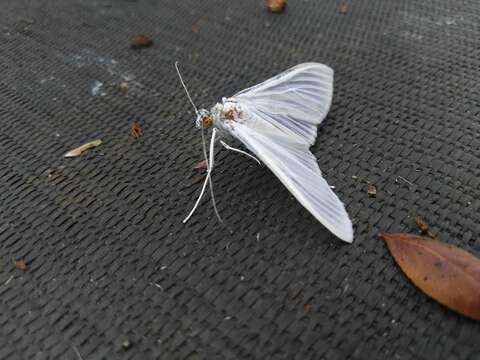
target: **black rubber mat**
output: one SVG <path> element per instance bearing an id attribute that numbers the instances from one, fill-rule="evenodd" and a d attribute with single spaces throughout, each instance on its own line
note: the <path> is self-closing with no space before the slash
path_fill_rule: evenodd
<path id="1" fill-rule="evenodd" d="M 339 0 L 290 0 L 285 14 L 266 13 L 261 0 L 223 1 L 134 1 L 120 0 L 30 1 L 3 1 L 0 13 L 0 257 L 0 359 L 410 359 L 480 359 L 480 325 L 451 312 L 423 295 L 404 277 L 377 236 L 379 231 L 416 231 L 414 217 L 419 212 L 442 240 L 480 254 L 480 162 L 479 83 L 480 6 L 477 0 L 352 0 L 339 12 Z M 350 246 L 333 237 L 296 201 L 266 167 L 258 167 L 251 159 L 218 149 L 214 182 L 219 209 L 231 230 L 219 225 L 207 198 L 189 224 L 181 224 L 198 194 L 202 172 L 191 167 L 202 159 L 201 141 L 192 111 L 172 65 L 178 60 L 197 105 L 208 107 L 220 99 L 301 62 L 317 60 L 335 69 L 335 92 L 332 108 L 312 149 L 328 182 L 334 186 L 355 224 L 355 242 Z M 78 158 L 63 158 L 64 152 L 99 137 L 104 144 Z M 130 48 L 130 38 L 142 33 L 154 39 L 153 47 L 137 50 Z M 144 135 L 136 141 L 129 132 L 133 120 L 142 126 Z M 25 260 L 27 271 L 15 268 L 12 260 Z M 369 182 L 377 187 L 377 197 L 366 194 Z"/>

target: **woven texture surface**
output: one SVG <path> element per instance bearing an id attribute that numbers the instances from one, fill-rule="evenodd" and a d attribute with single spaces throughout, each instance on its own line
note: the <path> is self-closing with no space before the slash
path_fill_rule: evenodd
<path id="1" fill-rule="evenodd" d="M 260 0 L 224 1 L 112 1 L 30 1 L 3 1 L 0 16 L 0 151 L 0 359 L 382 359 L 480 359 L 480 325 L 451 312 L 424 296 L 404 277 L 377 236 L 379 231 L 415 231 L 414 217 L 418 211 L 442 240 L 480 254 L 480 166 L 479 79 L 480 7 L 477 0 L 356 0 L 348 3 L 347 13 L 340 13 L 338 0 L 291 0 L 285 14 L 266 13 Z M 331 111 L 321 127 L 313 151 L 326 178 L 345 203 L 355 226 L 354 245 L 342 244 L 299 205 L 271 172 L 245 157 L 219 150 L 214 180 L 219 210 L 233 232 L 220 226 L 207 199 L 187 226 L 180 223 L 197 196 L 201 171 L 191 169 L 201 158 L 201 143 L 194 116 L 172 65 L 178 59 L 197 105 L 204 107 L 303 61 L 319 61 L 335 69 L 335 93 Z M 104 141 L 100 147 L 78 158 L 63 159 L 64 152 L 98 137 Z M 128 39 L 141 32 L 151 36 L 156 44 L 148 49 L 131 50 Z M 143 126 L 144 136 L 134 141 L 129 126 L 135 119 Z M 11 259 L 26 259 L 28 271 L 16 270 Z M 377 186 L 377 198 L 367 196 L 368 182 Z"/>

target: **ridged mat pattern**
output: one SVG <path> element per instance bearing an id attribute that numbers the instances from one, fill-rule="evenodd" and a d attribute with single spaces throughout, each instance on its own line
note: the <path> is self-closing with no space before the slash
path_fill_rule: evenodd
<path id="1" fill-rule="evenodd" d="M 477 0 L 351 0 L 343 15 L 336 0 L 290 0 L 285 14 L 266 13 L 261 0 L 223 1 L 12 0 L 3 2 L 0 14 L 0 359 L 418 359 L 480 359 L 480 326 L 438 305 L 418 291 L 400 271 L 377 236 L 379 231 L 416 232 L 414 217 L 419 212 L 440 238 L 480 255 L 480 77 L 480 6 Z M 219 225 L 207 198 L 187 226 L 182 224 L 199 190 L 201 170 L 192 170 L 192 165 L 201 160 L 201 143 L 194 116 L 172 65 L 178 59 L 197 105 L 208 107 L 224 97 L 304 61 L 319 61 L 335 68 L 335 93 L 332 108 L 312 149 L 326 178 L 345 203 L 356 228 L 354 245 L 342 244 L 300 206 L 269 171 L 243 156 L 218 149 L 214 182 L 219 209 L 229 228 Z M 63 159 L 64 152 L 98 137 L 104 141 L 97 149 L 78 158 Z M 156 42 L 150 49 L 130 49 L 130 38 L 144 32 Z M 143 126 L 144 136 L 135 141 L 130 134 L 130 124 L 136 119 Z M 11 259 L 25 259 L 29 268 L 24 272 L 15 268 Z M 377 186 L 377 198 L 367 196 L 368 182 Z M 126 81 L 129 90 L 118 87 Z"/>

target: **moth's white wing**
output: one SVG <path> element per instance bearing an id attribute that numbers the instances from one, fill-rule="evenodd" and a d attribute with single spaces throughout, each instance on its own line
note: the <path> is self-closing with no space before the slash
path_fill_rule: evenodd
<path id="1" fill-rule="evenodd" d="M 296 66 L 264 82 L 239 92 L 230 99 L 240 102 L 243 108 L 254 114 L 259 118 L 269 123 L 296 141 L 312 145 L 315 141 L 317 133 L 317 127 L 328 113 L 331 104 L 333 91 L 333 70 L 328 66 L 317 63 L 305 63 Z"/>
<path id="2" fill-rule="evenodd" d="M 343 204 L 333 192 L 321 173 L 315 157 L 309 150 L 309 145 L 293 140 L 287 135 L 272 127 L 267 126 L 262 128 L 258 127 L 255 129 L 249 126 L 250 120 L 258 122 L 253 114 L 251 118 L 249 115 L 244 122 L 233 122 L 229 128 L 229 133 L 238 139 L 264 163 L 279 179 L 303 206 L 311 212 L 314 216 L 318 220 L 336 236 L 350 244 L 353 240 L 353 230 L 351 222 Z"/>
<path id="3" fill-rule="evenodd" d="M 305 63 L 294 67 L 262 83 L 242 91 L 224 101 L 224 111 L 236 110 L 237 118 L 232 121 L 218 122 L 219 126 L 244 143 L 262 162 L 266 164 L 301 204 L 313 214 L 321 223 L 342 240 L 349 242 L 353 242 L 353 227 L 343 204 L 333 192 L 323 177 L 313 154 L 309 151 L 309 147 L 315 142 L 318 124 L 324 119 L 330 108 L 333 92 L 333 70 L 327 66 L 316 63 Z"/>

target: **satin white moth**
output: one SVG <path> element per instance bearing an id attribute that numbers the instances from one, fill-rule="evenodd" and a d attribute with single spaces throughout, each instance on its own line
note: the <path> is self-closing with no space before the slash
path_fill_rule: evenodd
<path id="1" fill-rule="evenodd" d="M 349 243 L 353 242 L 353 231 L 352 224 L 344 206 L 323 177 L 316 159 L 309 149 L 316 140 L 318 126 L 326 116 L 331 104 L 333 93 L 333 70 L 328 66 L 318 63 L 304 63 L 293 67 L 259 84 L 241 91 L 229 98 L 223 98 L 221 103 L 217 103 L 210 111 L 203 109 L 198 110 L 190 96 L 176 64 L 177 71 L 185 91 L 196 112 L 196 126 L 202 130 L 204 154 L 207 165 L 207 175 L 196 203 L 189 215 L 185 218 L 184 223 L 190 218 L 199 204 L 208 184 L 209 184 L 215 211 L 221 221 L 215 204 L 211 175 L 214 165 L 214 147 L 217 137 L 230 136 L 239 140 L 255 157 L 244 151 L 231 147 L 220 139 L 220 143 L 227 149 L 245 154 L 266 165 L 302 205 L 319 221 L 337 237 Z M 212 128 L 211 140 L 208 155 L 205 141 L 204 129 Z"/>

